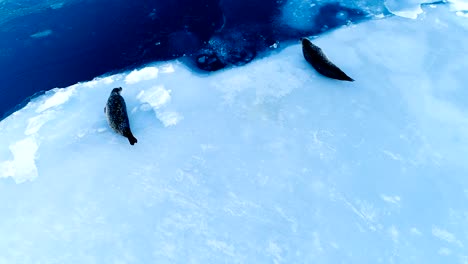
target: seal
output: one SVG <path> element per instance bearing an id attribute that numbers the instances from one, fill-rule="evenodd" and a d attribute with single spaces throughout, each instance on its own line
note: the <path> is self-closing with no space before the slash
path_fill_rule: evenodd
<path id="1" fill-rule="evenodd" d="M 123 88 L 119 87 L 113 89 L 109 97 L 105 108 L 104 109 L 104 113 L 106 114 L 108 122 L 111 128 L 117 133 L 127 138 L 132 146 L 137 143 L 137 139 L 133 135 L 130 128 L 130 125 L 127 113 L 126 106 L 124 99 L 120 94 Z"/>
<path id="2" fill-rule="evenodd" d="M 308 63 L 312 65 L 315 70 L 322 75 L 334 79 L 346 81 L 355 81 L 347 75 L 340 69 L 330 61 L 319 47 L 313 44 L 310 40 L 306 38 L 302 38 L 302 49 L 304 57 Z"/>

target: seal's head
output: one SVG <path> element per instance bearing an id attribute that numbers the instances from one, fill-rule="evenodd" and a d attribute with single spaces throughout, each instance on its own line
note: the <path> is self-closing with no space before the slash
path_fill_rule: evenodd
<path id="1" fill-rule="evenodd" d="M 111 93 L 112 94 L 116 94 L 120 95 L 120 93 L 122 90 L 122 88 L 120 87 L 116 88 L 114 88 Z"/>
<path id="2" fill-rule="evenodd" d="M 316 46 L 314 45 L 313 45 L 311 41 L 307 38 L 303 37 L 305 38 L 302 38 L 300 39 L 303 46 Z"/>

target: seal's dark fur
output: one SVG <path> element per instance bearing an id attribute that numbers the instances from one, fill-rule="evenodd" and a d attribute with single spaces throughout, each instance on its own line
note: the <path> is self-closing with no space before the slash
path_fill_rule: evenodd
<path id="1" fill-rule="evenodd" d="M 106 114 L 108 122 L 110 126 L 116 133 L 120 134 L 128 139 L 131 145 L 137 144 L 137 139 L 133 135 L 130 128 L 130 125 L 127 113 L 126 106 L 125 102 L 123 98 L 120 94 L 123 88 L 119 87 L 113 89 L 108 99 L 106 106 L 104 110 Z"/>
<path id="2" fill-rule="evenodd" d="M 340 69 L 330 61 L 319 47 L 315 45 L 307 38 L 302 38 L 302 48 L 304 57 L 306 61 L 310 63 L 317 72 L 327 77 L 334 79 L 346 81 L 355 81 L 347 75 Z"/>

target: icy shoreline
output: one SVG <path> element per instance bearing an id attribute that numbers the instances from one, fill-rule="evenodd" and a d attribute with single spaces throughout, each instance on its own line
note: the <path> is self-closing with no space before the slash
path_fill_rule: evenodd
<path id="1" fill-rule="evenodd" d="M 357 81 L 348 83 L 327 79 L 317 74 L 303 59 L 299 45 L 292 45 L 278 53 L 252 62 L 248 65 L 202 76 L 192 72 L 180 62 L 156 63 L 139 70 L 50 91 L 0 122 L 0 164 L 0 199 L 7 202 L 0 204 L 1 263 L 303 263 L 466 263 L 468 179 L 467 101 L 467 60 L 459 54 L 468 54 L 468 19 L 450 14 L 445 6 L 427 10 L 416 21 L 397 17 L 345 27 L 315 39 L 332 61 Z M 110 89 L 122 86 L 137 143 L 134 147 L 107 127 L 103 109 Z"/>

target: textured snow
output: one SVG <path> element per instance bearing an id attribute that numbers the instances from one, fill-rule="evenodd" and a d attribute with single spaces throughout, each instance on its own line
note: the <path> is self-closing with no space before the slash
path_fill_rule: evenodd
<path id="1" fill-rule="evenodd" d="M 155 67 L 147 67 L 140 70 L 135 70 L 128 74 L 125 79 L 126 84 L 134 84 L 142 81 L 156 79 L 158 75 L 159 69 Z"/>
<path id="2" fill-rule="evenodd" d="M 468 11 L 468 2 L 464 0 L 449 0 L 451 1 L 447 1 L 451 4 L 451 8 L 456 11 Z"/>
<path id="3" fill-rule="evenodd" d="M 38 147 L 36 140 L 32 137 L 26 137 L 26 138 L 16 142 L 12 143 L 9 148 L 13 156 L 13 160 L 6 160 L 0 163 L 0 178 L 5 177 L 13 177 L 16 183 L 20 183 L 24 182 L 28 180 L 34 180 L 38 174 L 36 164 L 35 165 L 36 154 Z"/>
<path id="4" fill-rule="evenodd" d="M 0 122 L 0 173 L 0 263 L 461 263 L 467 263 L 468 213 L 468 143 L 467 62 L 468 20 L 451 12 L 447 6 L 428 9 L 414 19 L 395 17 L 342 28 L 314 40 L 334 63 L 355 79 L 353 83 L 331 80 L 317 74 L 303 59 L 300 44 L 295 44 L 245 66 L 205 75 L 193 72 L 178 61 L 151 64 L 144 68 L 54 90 L 34 99 L 22 109 Z M 132 146 L 108 127 L 103 109 L 112 88 L 120 86 L 126 100 L 131 126 L 139 142 Z"/>
<path id="5" fill-rule="evenodd" d="M 51 108 L 53 108 L 65 103 L 69 100 L 70 96 L 72 96 L 75 90 L 73 86 L 65 90 L 63 89 L 57 89 L 57 88 L 48 92 L 49 93 L 53 93 L 53 95 L 48 98 L 36 109 L 36 113 L 40 113 L 45 111 Z"/>

